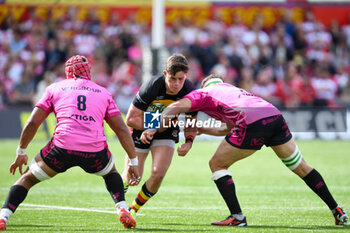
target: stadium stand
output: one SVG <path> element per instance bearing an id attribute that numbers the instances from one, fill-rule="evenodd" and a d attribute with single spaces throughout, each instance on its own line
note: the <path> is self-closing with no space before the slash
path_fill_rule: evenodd
<path id="1" fill-rule="evenodd" d="M 342 26 L 334 19 L 328 28 L 316 19 L 311 11 L 305 11 L 304 22 L 296 22 L 291 19 L 290 11 L 286 9 L 280 21 L 268 27 L 264 27 L 264 18 L 262 14 L 256 14 L 251 25 L 244 25 L 239 15 L 233 15 L 232 24 L 226 25 L 220 17 L 215 17 L 201 24 L 186 19 L 178 20 L 166 26 L 166 47 L 170 53 L 179 52 L 187 56 L 191 65 L 190 79 L 198 86 L 204 76 L 210 73 L 216 73 L 225 77 L 227 81 L 265 98 L 278 106 L 292 107 L 307 106 L 350 106 L 350 84 L 349 80 L 350 62 L 350 14 L 348 23 Z M 144 48 L 150 48 L 151 34 L 150 24 L 138 23 L 132 15 L 126 19 L 120 20 L 117 14 L 110 15 L 108 22 L 102 22 L 92 13 L 84 20 L 78 20 L 75 7 L 71 7 L 64 16 L 57 19 L 42 20 L 31 14 L 26 20 L 17 20 L 10 14 L 0 23 L 0 112 L 11 106 L 31 106 L 40 96 L 44 87 L 64 77 L 63 63 L 66 59 L 75 54 L 86 55 L 93 63 L 92 75 L 97 83 L 107 88 L 113 95 L 122 111 L 126 112 L 131 101 L 142 82 L 142 56 Z"/>

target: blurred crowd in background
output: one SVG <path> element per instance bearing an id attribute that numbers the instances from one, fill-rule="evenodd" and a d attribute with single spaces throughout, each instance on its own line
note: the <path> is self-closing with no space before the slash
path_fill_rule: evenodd
<path id="1" fill-rule="evenodd" d="M 244 25 L 238 15 L 234 15 L 233 24 L 227 25 L 215 16 L 204 24 L 196 24 L 189 20 L 179 19 L 166 27 L 165 45 L 170 53 L 182 53 L 188 58 L 190 65 L 189 79 L 198 87 L 205 76 L 211 73 L 221 74 L 226 81 L 264 98 L 277 106 L 290 108 L 306 106 L 322 106 L 335 107 L 350 106 L 350 14 L 348 25 L 339 25 L 336 20 L 327 28 L 315 18 L 311 11 L 306 11 L 304 22 L 297 23 L 292 20 L 290 12 L 286 9 L 281 20 L 271 28 L 264 28 L 264 19 L 262 15 L 257 14 L 252 25 Z M 65 78 L 64 68 L 65 60 L 76 54 L 87 56 L 92 65 L 92 76 L 94 81 L 111 92 L 122 112 L 126 112 L 132 100 L 142 83 L 142 65 L 144 48 L 151 49 L 151 25 L 137 23 L 132 16 L 125 20 L 119 20 L 118 14 L 112 14 L 108 23 L 101 23 L 93 13 L 84 21 L 77 20 L 73 7 L 65 16 L 57 20 L 39 20 L 33 16 L 24 21 L 15 22 L 9 14 L 0 26 L 0 111 L 12 106 L 33 106 L 42 95 L 46 87 L 52 83 Z"/>

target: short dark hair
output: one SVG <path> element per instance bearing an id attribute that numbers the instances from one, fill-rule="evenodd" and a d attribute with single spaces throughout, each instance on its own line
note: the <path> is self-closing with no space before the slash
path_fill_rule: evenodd
<path id="1" fill-rule="evenodd" d="M 222 76 L 221 76 L 217 74 L 210 74 L 210 75 L 204 78 L 201 83 L 201 88 L 203 88 L 205 83 L 209 80 L 211 79 L 218 78 L 222 80 L 223 82 L 223 80 Z"/>
<path id="2" fill-rule="evenodd" d="M 168 58 L 166 64 L 166 71 L 172 75 L 174 75 L 178 72 L 182 71 L 185 73 L 187 73 L 189 69 L 188 61 L 187 60 L 185 56 L 181 54 L 174 54 Z"/>

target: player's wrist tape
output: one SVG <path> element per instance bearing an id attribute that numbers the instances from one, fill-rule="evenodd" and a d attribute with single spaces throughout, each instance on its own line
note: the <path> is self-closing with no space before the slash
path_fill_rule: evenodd
<path id="1" fill-rule="evenodd" d="M 193 141 L 194 137 L 190 135 L 191 136 L 187 136 L 185 142 L 188 143 L 193 143 Z"/>
<path id="2" fill-rule="evenodd" d="M 16 150 L 16 155 L 26 155 L 26 149 L 21 148 L 18 146 Z"/>
<path id="3" fill-rule="evenodd" d="M 138 157 L 136 157 L 132 159 L 129 159 L 128 167 L 129 166 L 138 166 Z"/>

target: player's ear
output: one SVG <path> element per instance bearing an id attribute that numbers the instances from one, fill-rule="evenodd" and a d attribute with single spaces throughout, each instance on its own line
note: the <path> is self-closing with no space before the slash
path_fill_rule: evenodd
<path id="1" fill-rule="evenodd" d="M 167 74 L 167 71 L 165 70 L 163 70 L 163 74 L 166 78 Z"/>

